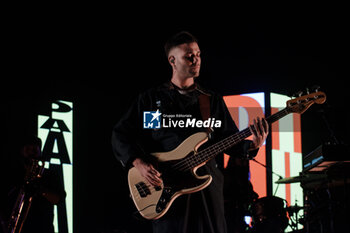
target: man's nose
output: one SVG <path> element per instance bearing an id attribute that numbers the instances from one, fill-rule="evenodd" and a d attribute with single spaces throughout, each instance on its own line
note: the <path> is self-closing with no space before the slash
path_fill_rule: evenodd
<path id="1" fill-rule="evenodd" d="M 192 62 L 193 64 L 197 64 L 199 60 L 199 58 L 195 56 L 192 57 Z"/>

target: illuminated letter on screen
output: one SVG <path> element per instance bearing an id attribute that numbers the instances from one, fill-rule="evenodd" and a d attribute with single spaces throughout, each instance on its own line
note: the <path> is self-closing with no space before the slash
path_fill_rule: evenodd
<path id="1" fill-rule="evenodd" d="M 60 176 L 61 181 L 64 186 L 67 195 L 65 200 L 57 205 L 54 212 L 55 217 L 54 222 L 55 232 L 66 232 L 73 233 L 73 228 L 72 224 L 73 218 L 73 183 L 72 185 L 73 171 L 73 106 L 72 102 L 58 100 L 52 103 L 51 108 L 51 116 L 38 115 L 38 135 L 41 139 L 43 143 L 42 154 L 49 165 L 45 168 L 56 171 Z"/>
<path id="2" fill-rule="evenodd" d="M 271 125 L 272 134 L 271 132 L 272 141 L 272 168 L 274 172 L 285 178 L 290 177 L 298 176 L 302 169 L 301 133 L 300 116 L 301 115 L 293 113 L 288 115 Z M 281 184 L 274 183 L 279 179 L 277 176 L 272 176 L 272 182 L 273 194 L 286 200 L 289 205 L 294 205 L 303 206 L 303 191 L 299 183 Z M 286 107 L 286 101 L 291 100 L 288 96 L 272 93 L 271 94 L 271 115 Z M 302 214 L 301 210 L 298 214 Z"/>
<path id="3" fill-rule="evenodd" d="M 224 100 L 229 110 L 229 111 L 239 130 L 243 130 L 253 123 L 253 119 L 259 116 L 260 118 L 264 117 L 265 102 L 264 93 L 255 93 L 239 95 L 225 96 Z M 250 179 L 256 193 L 258 193 L 260 197 L 266 196 L 266 173 L 265 168 L 255 163 L 250 162 L 250 167 L 251 179 Z M 266 165 L 266 158 L 265 143 L 260 149 L 255 159 L 260 162 Z M 229 157 L 225 155 L 225 164 L 227 164 Z"/>

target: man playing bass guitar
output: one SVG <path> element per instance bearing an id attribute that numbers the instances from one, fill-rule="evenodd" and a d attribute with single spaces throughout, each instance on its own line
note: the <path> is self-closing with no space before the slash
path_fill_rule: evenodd
<path id="1" fill-rule="evenodd" d="M 209 179 L 196 187 L 187 186 L 190 181 L 185 176 L 169 171 L 169 166 L 174 166 L 174 164 L 162 168 L 157 162 L 168 158 L 159 156 L 152 156 L 151 152 L 165 152 L 173 150 L 169 157 L 173 156 L 170 160 L 179 160 L 178 154 L 191 142 L 184 140 L 199 132 L 203 132 L 210 135 L 205 145 L 214 143 L 239 131 L 238 130 L 221 96 L 215 92 L 204 89 L 195 81 L 199 76 L 201 64 L 201 52 L 196 38 L 188 32 L 180 32 L 169 39 L 165 45 L 165 51 L 172 70 L 171 80 L 161 85 L 141 93 L 132 105 L 129 110 L 116 125 L 113 130 L 112 139 L 113 150 L 117 158 L 127 169 L 132 168 L 145 180 L 130 188 L 137 190 L 138 199 L 152 196 L 151 191 L 157 192 L 162 189 L 162 193 L 172 192 L 165 182 L 176 183 L 172 188 L 176 189 L 166 201 L 167 205 L 162 206 L 163 199 L 159 199 L 157 206 L 150 204 L 139 211 L 153 208 L 156 215 L 148 215 L 144 213 L 144 217 L 151 219 L 154 233 L 204 232 L 227 233 L 224 213 L 223 184 L 223 177 L 215 158 L 201 161 L 190 173 L 197 177 L 205 176 Z M 268 133 L 268 125 L 265 119 L 256 118 L 250 129 L 253 136 L 251 140 L 245 140 L 235 145 L 225 152 L 231 156 L 243 158 L 251 158 L 255 156 L 259 148 L 264 142 Z M 176 164 L 177 168 L 184 168 L 185 164 L 181 162 Z M 150 123 L 160 123 L 155 127 L 151 124 L 145 124 L 145 118 Z M 161 118 L 169 122 L 161 127 Z M 182 181 L 184 186 L 178 189 Z M 148 119 L 147 114 L 153 114 Z M 181 149 L 174 149 L 181 145 Z"/>

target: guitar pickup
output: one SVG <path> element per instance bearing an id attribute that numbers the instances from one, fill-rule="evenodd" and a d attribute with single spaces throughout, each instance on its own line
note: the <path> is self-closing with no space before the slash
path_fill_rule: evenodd
<path id="1" fill-rule="evenodd" d="M 146 197 L 146 196 L 151 194 L 151 192 L 147 185 L 143 182 L 140 182 L 135 185 L 135 186 L 141 197 Z"/>

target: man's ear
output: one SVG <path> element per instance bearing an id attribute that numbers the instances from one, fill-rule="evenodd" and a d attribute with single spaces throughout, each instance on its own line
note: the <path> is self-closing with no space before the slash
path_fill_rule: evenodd
<path id="1" fill-rule="evenodd" d="M 168 60 L 171 66 L 175 65 L 175 57 L 172 55 L 168 57 Z"/>

